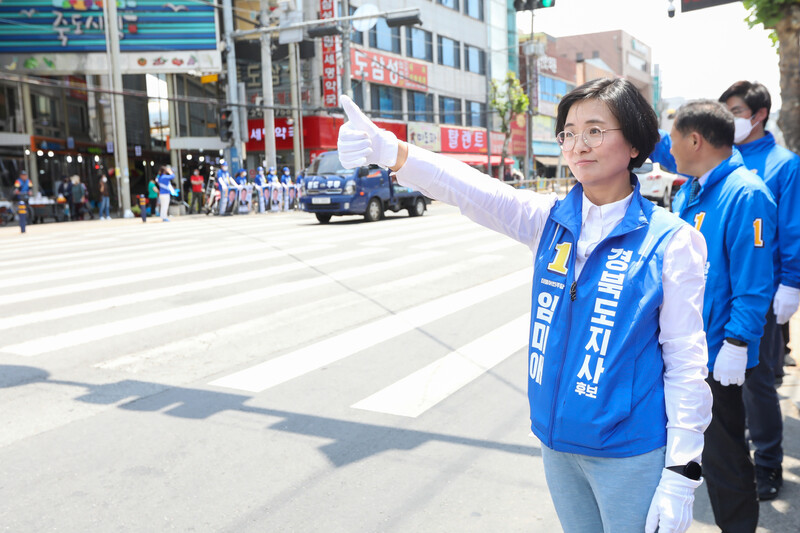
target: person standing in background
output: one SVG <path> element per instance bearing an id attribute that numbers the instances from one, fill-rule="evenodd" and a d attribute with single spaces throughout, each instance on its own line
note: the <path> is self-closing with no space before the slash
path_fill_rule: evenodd
<path id="1" fill-rule="evenodd" d="M 776 144 L 773 134 L 765 130 L 771 107 L 771 97 L 764 84 L 739 81 L 729 87 L 719 99 L 735 117 L 735 129 L 734 142 L 744 161 L 745 166 L 765 183 L 777 204 L 778 232 L 773 248 L 774 272 L 773 302 L 766 314 L 766 322 L 759 350 L 759 363 L 745 381 L 744 396 L 750 439 L 755 449 L 756 476 L 759 500 L 770 500 L 777 497 L 782 486 L 783 436 L 783 422 L 779 398 L 775 387 L 776 379 L 782 379 L 785 353 L 785 345 L 781 325 L 786 324 L 800 306 L 800 214 L 796 211 L 800 205 L 800 156 Z"/>
<path id="2" fill-rule="evenodd" d="M 159 189 L 160 216 L 163 222 L 169 222 L 168 213 L 170 201 L 173 190 L 172 183 L 173 175 L 171 167 L 169 165 L 160 167 L 159 174 L 156 179 Z"/>
<path id="3" fill-rule="evenodd" d="M 109 220 L 111 219 L 109 211 L 110 209 L 110 202 L 111 188 L 107 176 L 103 175 L 100 180 L 99 185 L 100 204 L 99 209 L 99 216 L 100 220 Z"/>
<path id="4" fill-rule="evenodd" d="M 707 380 L 713 395 L 712 419 L 705 433 L 703 464 L 709 496 L 716 523 L 726 533 L 755 533 L 758 523 L 759 509 L 754 468 L 745 436 L 746 416 L 742 388 L 759 362 L 759 345 L 773 292 L 773 244 L 776 233 L 777 210 L 769 190 L 759 178 L 746 169 L 740 153 L 734 149 L 734 117 L 721 103 L 711 100 L 700 100 L 685 104 L 677 111 L 670 136 L 678 172 L 692 177 L 676 194 L 673 204 L 674 212 L 702 233 L 708 246 L 707 277 L 704 300 L 703 319 L 708 347 L 708 369 L 712 372 Z"/>
<path id="5" fill-rule="evenodd" d="M 190 213 L 199 213 L 203 204 L 204 180 L 199 169 L 195 169 L 190 179 L 191 189 L 191 200 Z"/>
<path id="6" fill-rule="evenodd" d="M 155 216 L 159 193 L 159 188 L 156 179 L 156 177 L 152 177 L 148 183 L 148 193 L 147 197 L 151 216 Z"/>

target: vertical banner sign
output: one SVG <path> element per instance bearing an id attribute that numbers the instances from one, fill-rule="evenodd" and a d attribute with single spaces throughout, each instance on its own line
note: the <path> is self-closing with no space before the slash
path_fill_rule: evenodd
<path id="1" fill-rule="evenodd" d="M 322 39 L 322 59 L 323 105 L 326 107 L 338 107 L 338 97 L 339 93 L 338 84 L 338 71 L 336 59 L 337 36 L 324 36 Z M 320 19 L 335 18 L 335 5 L 334 0 L 320 0 Z"/>

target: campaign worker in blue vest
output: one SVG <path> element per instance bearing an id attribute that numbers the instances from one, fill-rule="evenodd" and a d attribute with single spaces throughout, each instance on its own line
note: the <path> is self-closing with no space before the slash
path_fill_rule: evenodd
<path id="1" fill-rule="evenodd" d="M 712 373 L 708 380 L 713 396 L 712 420 L 706 432 L 703 466 L 716 523 L 725 533 L 756 532 L 759 512 L 754 470 L 745 438 L 745 410 L 742 397 L 742 388 L 750 371 L 758 364 L 759 344 L 773 293 L 773 245 L 776 229 L 776 206 L 764 182 L 747 170 L 739 152 L 734 149 L 734 116 L 721 104 L 710 99 L 687 103 L 677 111 L 671 132 L 672 150 L 679 172 L 694 177 L 677 192 L 673 205 L 675 212 L 704 235 L 708 249 L 707 277 L 703 312 L 709 355 L 708 368 Z"/>
<path id="2" fill-rule="evenodd" d="M 796 211 L 800 205 L 800 156 L 776 144 L 774 136 L 765 127 L 771 108 L 771 97 L 766 87 L 758 82 L 738 81 L 727 89 L 719 99 L 735 116 L 735 132 L 734 141 L 748 169 L 762 179 L 773 195 L 778 211 L 778 231 L 773 250 L 775 285 L 772 307 L 767 311 L 765 330 L 760 344 L 759 363 L 745 382 L 743 393 L 751 444 L 755 449 L 756 478 L 759 500 L 776 499 L 782 486 L 783 436 L 783 423 L 780 403 L 776 389 L 776 376 L 782 379 L 786 341 L 783 337 L 784 327 L 800 305 L 800 214 Z"/>
<path id="3" fill-rule="evenodd" d="M 169 165 L 160 167 L 159 174 L 156 179 L 159 189 L 160 216 L 163 222 L 169 222 L 168 214 L 168 210 L 170 202 L 170 197 L 172 196 L 174 189 L 172 185 L 172 180 L 174 177 L 172 169 Z"/>
<path id="4" fill-rule="evenodd" d="M 564 198 L 509 186 L 458 161 L 397 140 L 393 134 L 374 125 L 347 96 L 339 97 L 349 120 L 339 130 L 338 153 L 345 169 L 374 163 L 395 171 L 399 183 L 457 207 L 470 219 L 528 245 L 535 257 L 528 362 L 528 390 L 532 431 L 540 439 L 545 475 L 561 525 L 566 533 L 612 532 L 621 533 L 685 532 L 691 525 L 694 491 L 702 482 L 700 461 L 711 412 L 711 396 L 707 382 L 707 354 L 702 318 L 706 248 L 701 234 L 674 215 L 643 198 L 632 169 L 640 166 L 659 140 L 656 114 L 632 83 L 623 79 L 598 79 L 576 88 L 560 100 L 555 134 L 568 165 L 579 182 Z"/>

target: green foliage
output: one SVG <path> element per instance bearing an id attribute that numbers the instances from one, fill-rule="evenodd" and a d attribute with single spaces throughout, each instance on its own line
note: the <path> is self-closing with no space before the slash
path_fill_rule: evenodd
<path id="1" fill-rule="evenodd" d="M 517 115 L 526 111 L 529 105 L 529 99 L 522 88 L 519 80 L 513 71 L 509 71 L 503 81 L 492 80 L 490 90 L 490 107 L 498 112 L 501 122 L 501 133 L 510 133 L 511 124 Z"/>
<path id="2" fill-rule="evenodd" d="M 744 7 L 750 11 L 745 19 L 751 28 L 761 23 L 767 29 L 773 30 L 770 34 L 773 46 L 777 46 L 778 38 L 774 30 L 776 25 L 782 18 L 786 7 L 793 4 L 800 4 L 800 0 L 743 0 Z"/>

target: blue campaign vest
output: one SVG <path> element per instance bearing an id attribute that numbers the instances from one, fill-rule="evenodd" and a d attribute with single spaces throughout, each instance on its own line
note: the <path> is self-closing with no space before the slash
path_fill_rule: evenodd
<path id="1" fill-rule="evenodd" d="M 661 349 L 659 343 L 659 308 L 662 302 L 662 264 L 664 251 L 671 235 L 684 223 L 676 216 L 654 205 L 640 195 L 638 182 L 632 176 L 633 197 L 624 217 L 613 231 L 599 243 L 587 260 L 577 281 L 575 277 L 575 250 L 581 227 L 583 187 L 577 186 L 551 209 L 535 256 L 528 366 L 528 389 L 533 433 L 547 446 L 558 451 L 604 457 L 628 457 L 648 452 L 666 444 L 666 414 Z"/>

